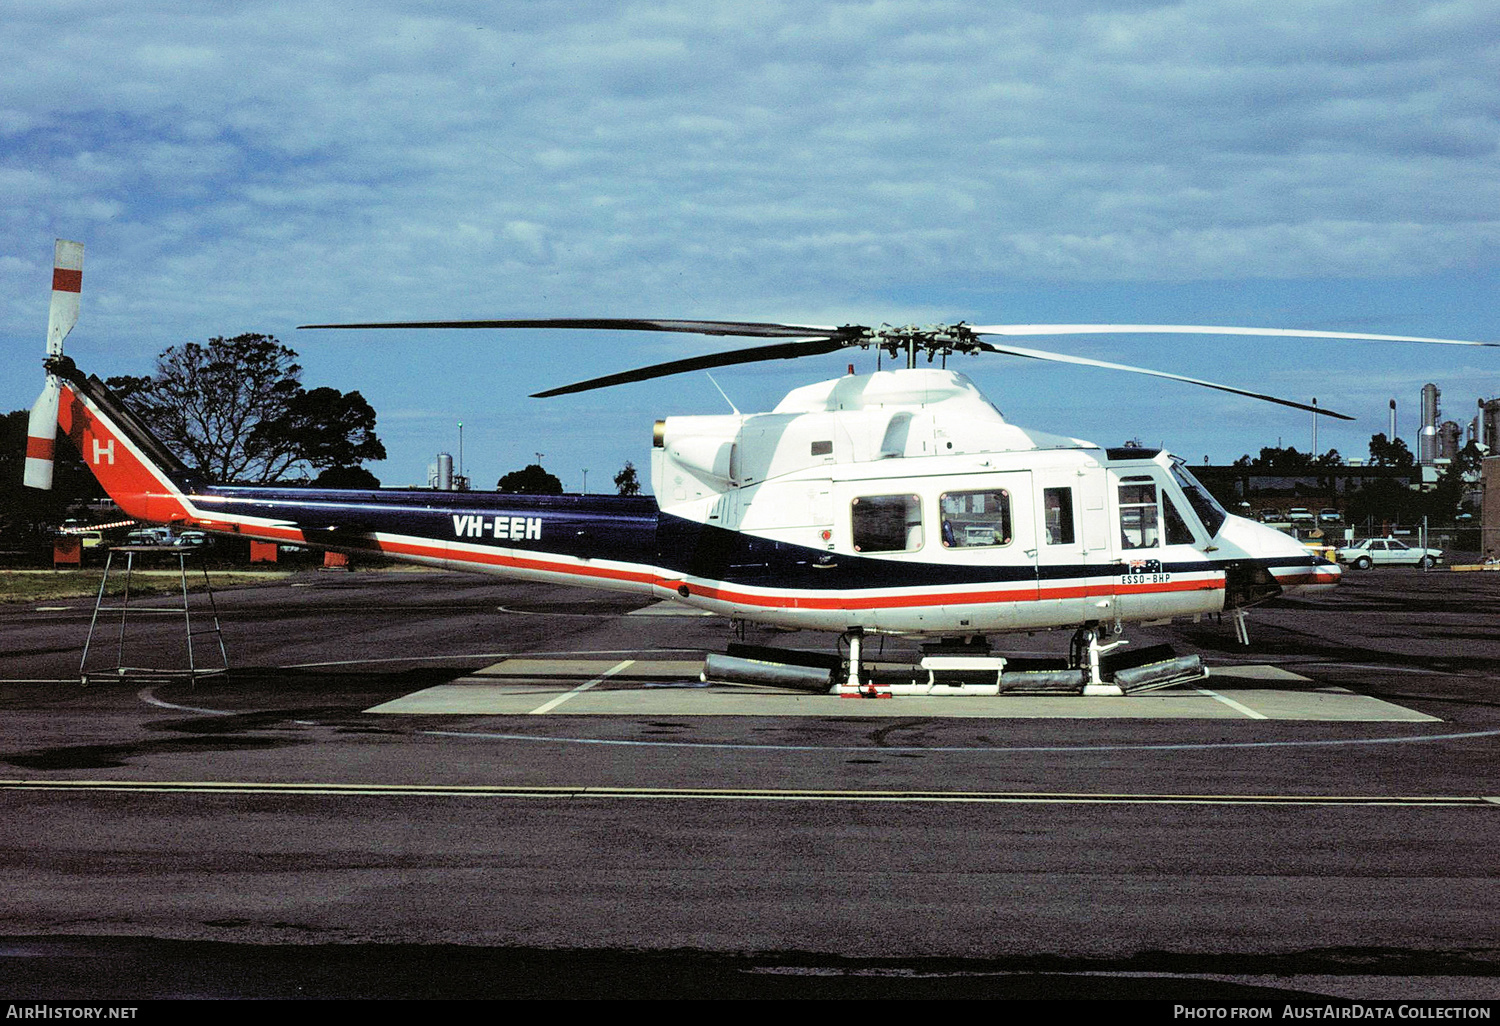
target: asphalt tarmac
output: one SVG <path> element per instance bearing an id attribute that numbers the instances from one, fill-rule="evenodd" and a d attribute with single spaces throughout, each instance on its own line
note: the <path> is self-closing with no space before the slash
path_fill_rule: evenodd
<path id="1" fill-rule="evenodd" d="M 858 997 L 1152 998 L 1165 1001 L 1492 1000 L 1500 996 L 1500 672 L 1500 573 L 1349 572 L 1338 594 L 1317 603 L 1281 602 L 1252 612 L 1248 650 L 1225 621 L 1132 629 L 1132 643 L 1166 642 L 1209 663 L 1209 681 L 1158 693 L 1107 699 L 983 697 L 861 700 L 699 684 L 690 667 L 737 636 L 727 622 L 621 596 L 436 573 L 307 573 L 279 585 L 216 593 L 230 672 L 196 681 L 78 674 L 92 600 L 0 607 L 0 862 L 10 883 L 0 897 L 0 998 L 73 1000 L 203 997 Z M 92 654 L 133 666 L 184 666 L 180 615 L 132 617 L 124 651 L 110 621 Z M 829 652 L 830 637 L 751 631 L 748 641 Z M 1069 632 L 1014 637 L 1010 655 L 1065 651 Z M 868 653 L 901 662 L 913 649 L 893 641 Z"/>

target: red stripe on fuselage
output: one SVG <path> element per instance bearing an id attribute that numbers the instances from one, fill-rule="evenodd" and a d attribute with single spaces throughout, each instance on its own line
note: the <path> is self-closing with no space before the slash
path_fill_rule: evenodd
<path id="1" fill-rule="evenodd" d="M 694 595 L 724 601 L 769 607 L 834 610 L 843 609 L 891 609 L 930 606 L 950 606 L 1056 600 L 1109 594 L 1103 587 L 1080 585 L 1035 589 L 1024 583 L 1013 586 L 981 591 L 925 592 L 912 594 L 830 597 L 791 595 L 786 596 L 751 594 L 720 587 L 688 585 Z M 1186 591 L 1219 591 L 1225 585 L 1221 578 L 1216 580 L 1185 581 L 1113 588 L 1113 595 L 1157 594 Z"/>
<path id="2" fill-rule="evenodd" d="M 684 585 L 696 597 L 765 608 L 832 610 L 845 609 L 890 609 L 929 606 L 949 606 L 1067 599 L 1109 594 L 1103 586 L 1082 584 L 1035 588 L 1026 583 L 977 591 L 930 592 L 860 596 L 827 596 L 753 593 L 719 585 L 697 585 L 678 577 L 665 577 L 651 572 L 556 563 L 546 560 L 503 555 L 498 553 L 451 550 L 422 544 L 382 541 L 376 543 L 379 550 L 395 555 L 419 556 L 456 562 L 648 585 L 674 591 Z M 1159 594 L 1188 591 L 1222 591 L 1224 584 L 1222 575 L 1213 578 L 1113 587 L 1113 595 Z"/>

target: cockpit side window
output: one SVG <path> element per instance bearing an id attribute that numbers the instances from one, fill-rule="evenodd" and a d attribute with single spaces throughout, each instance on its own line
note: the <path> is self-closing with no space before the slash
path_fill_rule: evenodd
<path id="1" fill-rule="evenodd" d="M 1170 468 L 1174 478 L 1182 489 L 1190 505 L 1211 537 L 1215 536 L 1228 518 L 1229 514 L 1207 490 L 1186 468 L 1181 459 L 1174 459 Z"/>
<path id="2" fill-rule="evenodd" d="M 1162 491 L 1161 496 L 1168 544 L 1193 544 L 1195 539 L 1186 521 L 1175 505 L 1169 493 Z"/>

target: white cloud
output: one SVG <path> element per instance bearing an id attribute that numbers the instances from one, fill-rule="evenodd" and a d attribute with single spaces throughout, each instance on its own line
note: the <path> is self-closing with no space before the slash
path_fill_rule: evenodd
<path id="1" fill-rule="evenodd" d="M 0 150 L 0 251 L 27 268 L 43 266 L 54 233 L 89 242 L 85 324 L 132 354 L 188 338 L 337 318 L 622 314 L 899 320 L 901 311 L 1000 319 L 1023 285 L 1033 306 L 1070 287 L 1089 305 L 1113 282 L 1169 299 L 1198 282 L 1302 283 L 1492 272 L 1497 251 L 1500 10 L 1489 2 L 1145 3 L 608 3 L 285 5 L 119 0 L 111 5 L 2 3 Z M 33 336 L 35 275 L 4 269 L 0 327 L 7 339 Z M 702 339 L 674 338 L 599 347 L 578 377 L 631 364 L 636 353 L 703 351 Z M 555 375 L 559 365 L 493 340 L 482 348 L 515 354 L 497 366 L 517 379 Z M 480 343 L 427 341 L 424 352 L 474 353 Z M 31 401 L 30 380 L 4 390 L 12 407 Z M 1448 334 L 1403 321 L 1390 330 Z"/>

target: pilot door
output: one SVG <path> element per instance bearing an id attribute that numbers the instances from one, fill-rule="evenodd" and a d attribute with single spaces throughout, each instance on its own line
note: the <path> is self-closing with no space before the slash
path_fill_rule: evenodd
<path id="1" fill-rule="evenodd" d="M 1114 489 L 1119 527 L 1117 599 L 1120 616 L 1131 620 L 1166 617 L 1203 611 L 1203 593 L 1216 587 L 1216 581 L 1201 582 L 1199 541 L 1158 468 L 1133 471 L 1120 468 L 1114 472 Z"/>

